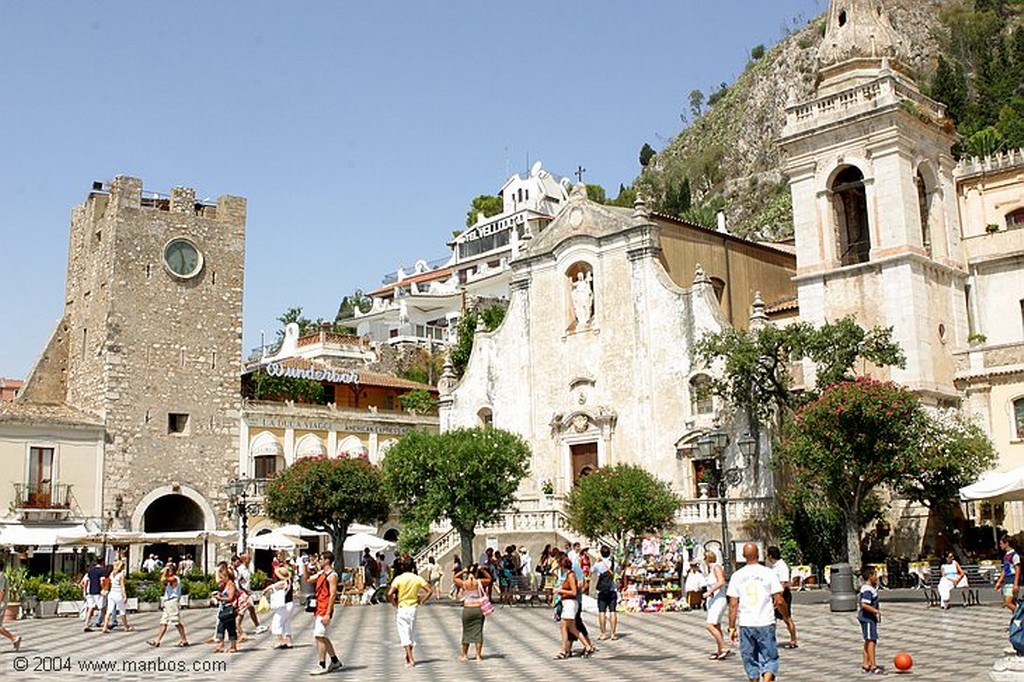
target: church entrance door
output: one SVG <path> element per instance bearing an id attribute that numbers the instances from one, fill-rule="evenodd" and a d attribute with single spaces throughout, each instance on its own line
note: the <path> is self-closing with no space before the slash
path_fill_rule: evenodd
<path id="1" fill-rule="evenodd" d="M 596 441 L 586 443 L 572 444 L 570 447 L 573 477 L 573 484 L 581 477 L 587 475 L 597 470 L 598 466 L 598 445 Z"/>

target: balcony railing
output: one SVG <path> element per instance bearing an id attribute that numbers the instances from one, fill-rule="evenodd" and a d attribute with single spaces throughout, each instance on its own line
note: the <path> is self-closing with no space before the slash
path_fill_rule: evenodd
<path id="1" fill-rule="evenodd" d="M 15 506 L 20 509 L 39 510 L 52 510 L 69 509 L 71 504 L 71 484 L 52 483 L 42 484 L 23 484 L 15 483 Z"/>

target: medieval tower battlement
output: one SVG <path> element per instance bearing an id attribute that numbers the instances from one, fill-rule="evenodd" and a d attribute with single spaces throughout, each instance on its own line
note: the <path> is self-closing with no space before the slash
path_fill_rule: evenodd
<path id="1" fill-rule="evenodd" d="M 134 530 L 216 529 L 224 515 L 222 483 L 236 473 L 239 419 L 246 200 L 224 195 L 214 203 L 196 201 L 195 189 L 175 186 L 169 196 L 144 191 L 140 179 L 120 175 L 108 183 L 96 183 L 85 201 L 72 210 L 64 316 L 28 380 L 22 398 L 34 402 L 63 403 L 98 416 L 106 425 L 103 483 L 104 516 Z"/>

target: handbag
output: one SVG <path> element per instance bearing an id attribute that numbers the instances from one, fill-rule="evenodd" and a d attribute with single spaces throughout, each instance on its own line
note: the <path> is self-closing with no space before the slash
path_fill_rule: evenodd
<path id="1" fill-rule="evenodd" d="M 284 607 L 286 603 L 286 590 L 276 589 L 271 592 L 269 603 L 269 609 L 279 609 Z"/>
<path id="2" fill-rule="evenodd" d="M 230 603 L 223 603 L 218 614 L 218 619 L 221 621 L 231 621 L 236 617 L 237 613 L 234 604 Z"/>
<path id="3" fill-rule="evenodd" d="M 490 615 L 494 612 L 495 608 L 488 596 L 484 595 L 479 602 L 481 612 L 484 617 L 488 617 Z"/>
<path id="4" fill-rule="evenodd" d="M 256 610 L 258 614 L 265 614 L 269 612 L 271 608 L 270 603 L 266 595 L 264 593 L 260 598 L 257 605 Z"/>

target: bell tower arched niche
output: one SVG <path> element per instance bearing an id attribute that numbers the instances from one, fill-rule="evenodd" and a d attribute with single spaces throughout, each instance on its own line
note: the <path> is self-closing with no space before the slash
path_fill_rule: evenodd
<path id="1" fill-rule="evenodd" d="M 567 331 L 574 332 L 589 330 L 594 326 L 595 304 L 593 267 L 585 261 L 577 261 L 568 267 L 565 274 Z"/>
<path id="2" fill-rule="evenodd" d="M 838 259 L 842 266 L 854 265 L 869 262 L 871 246 L 870 229 L 865 178 L 863 172 L 855 166 L 848 165 L 838 169 L 829 187 L 831 192 L 838 249 Z"/>

